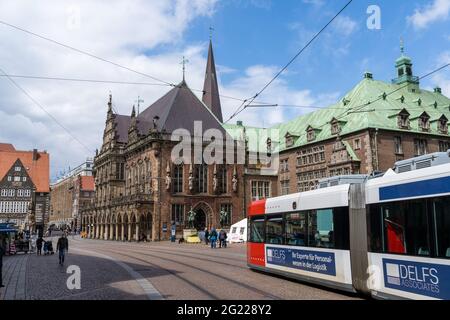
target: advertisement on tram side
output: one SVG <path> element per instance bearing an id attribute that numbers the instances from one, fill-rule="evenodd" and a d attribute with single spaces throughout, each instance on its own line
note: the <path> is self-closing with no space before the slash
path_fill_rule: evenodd
<path id="1" fill-rule="evenodd" d="M 434 259 L 422 257 L 400 256 L 385 254 L 369 253 L 369 264 L 373 273 L 370 275 L 380 280 L 372 283 L 371 289 L 375 292 L 375 295 L 382 295 L 398 296 L 411 299 L 439 299 L 450 300 L 450 261 L 438 259 Z"/>
<path id="2" fill-rule="evenodd" d="M 274 245 L 265 245 L 266 267 L 283 271 L 330 281 L 351 284 L 351 277 L 350 258 L 349 251 L 332 249 L 316 248 L 308 248 Z"/>

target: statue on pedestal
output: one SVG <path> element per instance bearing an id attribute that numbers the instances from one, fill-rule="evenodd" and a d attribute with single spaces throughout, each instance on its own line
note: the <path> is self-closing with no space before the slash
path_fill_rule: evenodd
<path id="1" fill-rule="evenodd" d="M 194 228 L 194 224 L 196 213 L 191 206 L 191 210 L 188 213 L 188 227 L 190 228 Z"/>

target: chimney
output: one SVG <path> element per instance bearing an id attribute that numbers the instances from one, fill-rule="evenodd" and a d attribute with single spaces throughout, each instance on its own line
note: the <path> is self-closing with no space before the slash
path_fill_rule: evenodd
<path id="1" fill-rule="evenodd" d="M 39 156 L 37 149 L 33 149 L 33 155 L 32 159 L 33 161 L 37 161 Z"/>

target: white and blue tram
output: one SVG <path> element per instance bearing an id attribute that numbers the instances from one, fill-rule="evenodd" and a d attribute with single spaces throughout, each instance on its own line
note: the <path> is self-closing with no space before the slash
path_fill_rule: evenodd
<path id="1" fill-rule="evenodd" d="M 249 208 L 248 267 L 348 291 L 364 293 L 380 298 L 435 299 L 450 299 L 450 154 L 441 152 L 397 162 L 394 168 L 379 176 L 352 175 L 329 178 L 320 181 L 318 189 L 254 202 Z"/>

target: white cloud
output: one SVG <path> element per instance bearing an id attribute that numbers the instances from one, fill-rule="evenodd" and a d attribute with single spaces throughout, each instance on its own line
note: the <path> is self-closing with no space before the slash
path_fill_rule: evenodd
<path id="1" fill-rule="evenodd" d="M 312 4 L 316 6 L 322 6 L 324 4 L 324 0 L 302 0 L 303 3 L 308 4 Z"/>
<path id="2" fill-rule="evenodd" d="M 434 86 L 439 86 L 442 90 L 442 94 L 448 97 L 450 97 L 450 78 L 447 71 L 446 73 L 444 69 L 442 72 L 439 72 L 435 74 L 432 78 L 432 82 Z M 443 65 L 443 64 L 450 63 L 450 51 L 448 51 L 440 54 L 437 60 L 436 66 L 439 67 Z"/>
<path id="3" fill-rule="evenodd" d="M 290 87 L 288 83 L 284 78 L 285 73 L 270 85 L 263 94 L 255 100 L 254 104 L 265 103 L 283 105 L 318 106 L 326 106 L 336 101 L 339 93 L 323 94 L 316 95 L 308 89 L 298 89 Z M 225 95 L 247 97 L 256 94 L 279 71 L 279 67 L 271 66 L 253 66 L 246 69 L 245 75 L 222 87 L 221 93 Z M 248 108 L 228 123 L 234 123 L 238 120 L 242 120 L 245 125 L 266 127 L 289 120 L 296 116 L 316 110 L 312 108 L 290 108 L 276 107 L 272 108 L 264 107 L 258 108 Z M 226 99 L 222 99 L 222 105 L 224 116 L 224 121 L 228 119 L 241 103 Z"/>
<path id="4" fill-rule="evenodd" d="M 433 3 L 429 4 L 425 6 L 420 9 L 416 9 L 414 14 L 406 19 L 411 23 L 412 23 L 415 28 L 420 29 L 425 28 L 431 23 L 436 21 L 440 21 L 447 20 L 450 10 L 450 0 L 434 0 Z"/>
<path id="5" fill-rule="evenodd" d="M 202 89 L 208 43 L 185 43 L 183 37 L 194 19 L 212 16 L 217 8 L 217 0 L 160 0 L 127 2 L 123 1 L 78 1 L 76 7 L 57 0 L 34 2 L 24 1 L 0 2 L 0 19 L 7 22 L 46 36 L 172 83 L 178 83 L 182 76 L 180 62 L 183 55 L 189 59 L 186 77 L 190 88 Z M 50 112 L 63 126 L 67 128 L 92 151 L 88 152 L 4 77 L 0 77 L 0 141 L 13 143 L 18 149 L 30 150 L 36 148 L 49 150 L 51 161 L 51 173 L 53 177 L 60 171 L 77 165 L 93 154 L 94 150 L 101 147 L 108 95 L 112 90 L 114 107 L 120 114 L 129 114 L 138 96 L 145 100 L 144 106 L 148 106 L 168 91 L 170 87 L 82 83 L 21 79 L 14 79 Z M 37 75 L 139 82 L 156 82 L 149 79 L 13 29 L 0 24 L 0 68 L 11 74 Z M 220 83 L 221 94 L 236 97 L 247 97 L 257 92 L 279 70 L 280 66 L 249 66 L 242 75 L 231 66 L 222 65 L 217 60 L 219 72 L 231 74 L 236 78 L 229 83 Z M 315 96 L 310 90 L 298 90 L 289 86 L 283 76 L 273 83 L 259 100 L 281 104 L 319 105 L 331 96 L 323 95 Z M 253 109 L 245 111 L 231 122 L 241 119 L 248 125 L 268 125 L 287 120 L 290 114 L 298 114 L 309 110 L 297 109 L 290 113 L 285 110 L 275 108 L 267 110 Z M 227 119 L 238 105 L 234 100 L 222 98 L 224 118 Z"/>
<path id="6" fill-rule="evenodd" d="M 357 24 L 354 20 L 347 16 L 346 16 L 341 15 L 336 18 L 331 27 L 332 28 L 338 33 L 342 35 L 347 37 L 351 35 L 357 28 Z"/>

